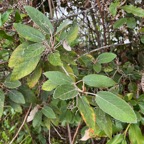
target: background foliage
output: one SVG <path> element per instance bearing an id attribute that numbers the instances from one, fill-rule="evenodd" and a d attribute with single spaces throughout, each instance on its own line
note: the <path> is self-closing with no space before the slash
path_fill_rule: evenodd
<path id="1" fill-rule="evenodd" d="M 129 143 L 134 144 L 140 144 L 144 143 L 143 128 L 144 121 L 143 117 L 144 111 L 144 78 L 143 69 L 144 63 L 143 59 L 144 29 L 143 24 L 144 10 L 142 1 L 132 1 L 126 0 L 122 2 L 117 0 L 115 1 L 101 1 L 97 0 L 87 1 L 56 1 L 52 0 L 44 1 L 1 1 L 0 26 L 0 112 L 1 120 L 0 143 L 18 144 L 21 143 L 25 144 L 38 143 L 44 144 L 49 143 L 55 144 L 66 143 L 73 143 L 125 144 Z"/>

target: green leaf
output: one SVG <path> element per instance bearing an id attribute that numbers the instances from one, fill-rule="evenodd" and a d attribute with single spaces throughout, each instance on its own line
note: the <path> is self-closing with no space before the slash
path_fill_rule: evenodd
<path id="1" fill-rule="evenodd" d="M 51 91 L 57 87 L 58 85 L 54 83 L 50 80 L 46 81 L 42 86 L 42 89 L 46 91 Z"/>
<path id="2" fill-rule="evenodd" d="M 2 24 L 3 24 L 8 21 L 10 14 L 14 11 L 10 9 L 8 10 L 2 14 L 1 18 L 2 22 Z"/>
<path id="3" fill-rule="evenodd" d="M 129 137 L 131 144 L 144 144 L 144 136 L 143 136 L 140 128 L 138 124 L 134 124 L 132 125 L 131 125 L 128 132 L 129 136 Z"/>
<path id="4" fill-rule="evenodd" d="M 97 59 L 98 63 L 102 64 L 103 63 L 108 63 L 112 61 L 112 59 L 113 61 L 115 57 L 116 59 L 116 55 L 114 53 L 106 52 L 101 54 L 97 57 Z"/>
<path id="5" fill-rule="evenodd" d="M 44 106 L 42 109 L 42 112 L 47 118 L 54 119 L 56 118 L 56 116 L 53 110 L 48 106 Z"/>
<path id="6" fill-rule="evenodd" d="M 35 104 L 37 102 L 37 98 L 34 93 L 28 86 L 22 85 L 23 86 L 19 87 L 18 91 L 19 90 L 23 95 L 26 102 L 26 103 L 30 103 Z"/>
<path id="7" fill-rule="evenodd" d="M 5 31 L 1 30 L 0 31 L 0 39 L 6 39 L 12 41 L 14 40 L 14 38 L 6 33 Z"/>
<path id="8" fill-rule="evenodd" d="M 53 84 L 58 85 L 69 84 L 73 82 L 73 80 L 71 79 L 72 78 L 63 73 L 58 71 L 48 71 L 50 72 L 45 72 L 44 75 L 48 78 L 50 79 L 48 80 L 51 80 Z"/>
<path id="9" fill-rule="evenodd" d="M 143 44 L 144 44 L 144 35 L 142 35 L 140 39 Z"/>
<path id="10" fill-rule="evenodd" d="M 22 113 L 22 107 L 20 106 L 21 105 L 14 102 L 10 101 L 10 104 L 11 106 L 16 112 L 21 113 Z"/>
<path id="11" fill-rule="evenodd" d="M 52 65 L 57 66 L 63 66 L 63 64 L 60 57 L 60 53 L 57 51 L 53 53 L 50 53 L 48 56 L 48 60 Z"/>
<path id="12" fill-rule="evenodd" d="M 121 144 L 122 140 L 123 142 L 124 136 L 121 134 L 116 135 L 113 139 L 112 139 L 105 144 Z"/>
<path id="13" fill-rule="evenodd" d="M 109 116 L 107 115 L 101 110 L 97 108 L 96 110 L 96 114 L 97 118 L 96 116 L 96 121 L 98 125 L 101 129 L 102 130 L 104 131 L 106 135 L 110 138 L 112 137 L 112 122 Z"/>
<path id="14" fill-rule="evenodd" d="M 28 14 L 33 21 L 41 28 L 45 31 L 45 32 L 50 33 L 48 32 L 53 33 L 54 29 L 49 19 L 47 18 L 49 17 L 47 17 L 42 13 L 36 9 L 30 6 L 25 6 L 25 9 Z"/>
<path id="15" fill-rule="evenodd" d="M 21 86 L 21 82 L 17 80 L 15 81 L 11 81 L 10 78 L 10 74 L 6 79 L 4 83 L 4 85 L 8 88 L 16 88 L 20 86 Z"/>
<path id="16" fill-rule="evenodd" d="M 44 50 L 45 50 L 45 46 L 43 44 L 39 43 L 33 43 L 35 44 L 31 44 L 24 48 L 23 50 L 22 57 L 25 59 L 23 60 L 29 59 L 33 57 L 41 55 Z"/>
<path id="17" fill-rule="evenodd" d="M 137 122 L 137 118 L 136 115 L 133 110 L 128 103 L 127 103 L 116 95 L 110 92 L 105 91 L 101 91 L 96 94 L 96 102 L 100 108 L 101 109 L 106 113 L 107 113 L 113 117 L 114 118 L 123 122 L 131 123 L 135 123 Z"/>
<path id="18" fill-rule="evenodd" d="M 43 112 L 39 111 L 35 114 L 32 124 L 34 128 L 37 127 L 39 127 L 41 125 L 42 121 L 42 113 Z"/>
<path id="19" fill-rule="evenodd" d="M 118 6 L 119 8 L 120 2 L 116 1 L 117 2 L 111 2 L 110 7 L 109 5 L 109 10 L 112 16 L 116 16 L 117 10 Z"/>
<path id="20" fill-rule="evenodd" d="M 12 81 L 20 79 L 26 76 L 32 72 L 36 67 L 39 61 L 41 56 L 35 56 L 37 57 L 32 57 L 32 58 L 25 61 L 19 65 L 15 66 L 12 72 L 11 76 L 11 80 L 14 80 Z"/>
<path id="21" fill-rule="evenodd" d="M 136 24 L 136 21 L 134 17 L 130 18 L 128 18 L 126 22 L 128 27 L 132 29 L 135 28 Z"/>
<path id="22" fill-rule="evenodd" d="M 121 18 L 115 22 L 113 26 L 114 29 L 115 27 L 115 29 L 120 27 L 127 22 L 127 19 L 125 18 Z"/>
<path id="23" fill-rule="evenodd" d="M 1 16 L 2 16 L 0 12 L 0 28 L 2 25 L 2 21 Z"/>
<path id="24" fill-rule="evenodd" d="M 94 110 L 93 110 L 85 96 L 81 96 L 83 97 L 79 97 L 78 100 L 78 108 L 83 119 L 88 127 L 94 130 L 95 130 L 96 122 L 96 116 Z"/>
<path id="25" fill-rule="evenodd" d="M 71 21 L 67 19 L 68 20 L 64 20 L 59 26 L 58 28 L 57 26 L 57 29 L 56 34 L 57 34 L 63 30 L 65 28 L 72 23 Z"/>
<path id="26" fill-rule="evenodd" d="M 91 74 L 86 76 L 83 78 L 84 83 L 88 85 L 88 86 L 101 88 L 106 87 L 110 87 L 115 85 L 116 83 L 110 78 L 106 76 L 102 75 L 95 74 Z"/>
<path id="27" fill-rule="evenodd" d="M 38 30 L 32 27 L 18 23 L 14 23 L 14 27 L 19 34 L 20 35 L 26 39 L 30 41 L 37 42 L 41 42 L 45 40 L 45 36 Z"/>
<path id="28" fill-rule="evenodd" d="M 127 5 L 120 7 L 128 13 L 131 13 L 136 16 L 140 17 L 144 17 L 144 9 L 142 9 L 142 8 L 131 5 Z"/>
<path id="29" fill-rule="evenodd" d="M 3 112 L 4 105 L 5 97 L 4 93 L 0 88 L 0 118 L 2 116 Z"/>
<path id="30" fill-rule="evenodd" d="M 95 72 L 99 73 L 100 72 L 102 68 L 101 64 L 97 63 L 93 65 L 93 68 Z"/>
<path id="31" fill-rule="evenodd" d="M 70 44 L 77 38 L 79 29 L 78 25 L 75 23 L 75 25 L 74 23 L 72 27 L 70 27 L 70 30 L 66 33 L 67 32 L 63 33 L 63 37 L 62 35 L 61 37 L 62 40 L 66 40 L 68 43 L 69 44 Z"/>
<path id="32" fill-rule="evenodd" d="M 8 94 L 9 98 L 14 102 L 20 104 L 25 104 L 25 100 L 24 97 L 21 92 L 20 92 L 16 90 L 10 90 Z"/>
<path id="33" fill-rule="evenodd" d="M 41 77 L 42 71 L 42 69 L 39 65 L 34 71 L 27 79 L 27 83 L 30 88 L 32 88 L 37 84 L 40 77 Z"/>
<path id="34" fill-rule="evenodd" d="M 62 85 L 56 88 L 56 90 L 54 92 L 53 96 L 55 99 L 60 98 L 58 99 L 64 100 L 71 99 L 77 96 L 78 95 L 78 91 L 73 85 L 67 84 L 63 84 L 65 85 Z"/>

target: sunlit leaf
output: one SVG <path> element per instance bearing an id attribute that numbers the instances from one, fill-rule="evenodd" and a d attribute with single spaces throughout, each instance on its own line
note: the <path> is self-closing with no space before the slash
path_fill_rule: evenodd
<path id="1" fill-rule="evenodd" d="M 51 80 L 53 84 L 58 85 L 69 84 L 73 82 L 73 80 L 71 79 L 72 78 L 63 73 L 58 71 L 47 71 L 49 72 L 45 72 L 44 75 L 48 78 L 50 79 L 48 80 Z"/>
<path id="2" fill-rule="evenodd" d="M 93 65 L 93 68 L 95 72 L 99 73 L 100 72 L 102 68 L 101 64 L 97 63 Z"/>
<path id="3" fill-rule="evenodd" d="M 133 5 L 127 5 L 120 7 L 128 13 L 131 13 L 136 16 L 140 17 L 144 17 L 144 9 L 143 9 L 139 7 L 137 7 Z"/>
<path id="4" fill-rule="evenodd" d="M 49 80 L 45 82 L 44 82 L 42 86 L 42 89 L 46 91 L 51 91 L 57 87 L 58 85 L 54 83 L 50 80 Z"/>
<path id="5" fill-rule="evenodd" d="M 45 36 L 38 30 L 32 27 L 22 24 L 18 23 L 14 23 L 14 28 L 16 29 L 20 36 L 21 36 L 28 40 L 35 42 L 41 42 L 45 40 Z"/>
<path id="6" fill-rule="evenodd" d="M 29 59 L 26 61 L 25 61 L 19 65 L 15 66 L 12 72 L 11 76 L 11 80 L 14 80 L 12 81 L 20 79 L 26 76 L 32 72 L 36 67 L 39 61 L 41 56 L 37 56 L 35 57 L 34 57 L 30 59 Z"/>
<path id="7" fill-rule="evenodd" d="M 30 6 L 26 6 L 24 7 L 26 11 L 32 20 L 41 28 L 46 32 L 49 33 L 53 33 L 54 29 L 53 26 L 48 18 L 49 17 L 47 17 L 41 12 L 34 8 Z"/>
<path id="8" fill-rule="evenodd" d="M 115 2 L 111 2 L 109 8 L 109 10 L 112 16 L 115 16 L 117 12 L 117 8 L 118 8 L 120 4 L 121 3 L 117 1 Z"/>
<path id="9" fill-rule="evenodd" d="M 58 99 L 64 100 L 71 99 L 77 96 L 78 95 L 78 91 L 73 85 L 67 84 L 63 84 L 65 85 L 62 85 L 56 88 L 56 90 L 54 92 L 53 96 L 55 99 L 60 98 Z"/>
<path id="10" fill-rule="evenodd" d="M 26 49 L 26 47 L 30 44 L 26 42 L 21 44 L 13 51 L 14 52 L 10 55 L 12 56 L 10 57 L 8 66 L 11 68 L 16 67 L 14 66 L 19 65 L 19 63 L 23 62 L 22 56 L 23 54 L 24 49 Z"/>
<path id="11" fill-rule="evenodd" d="M 67 19 L 63 21 L 57 28 L 56 34 L 60 32 L 65 28 L 72 23 L 70 20 Z"/>
<path id="12" fill-rule="evenodd" d="M 128 103 L 127 103 L 116 95 L 110 92 L 105 91 L 101 91 L 96 94 L 96 102 L 100 108 L 101 109 L 105 112 L 112 116 L 114 118 L 123 122 L 131 123 L 135 123 L 137 122 L 137 118 L 136 115 L 133 110 Z"/>
<path id="13" fill-rule="evenodd" d="M 114 136 L 114 138 L 113 138 L 106 143 L 108 144 L 119 144 L 123 141 L 124 137 L 122 134 L 117 134 L 119 135 Z"/>
<path id="14" fill-rule="evenodd" d="M 124 25 L 127 21 L 127 19 L 125 18 L 120 18 L 120 19 L 116 21 L 113 25 L 113 28 L 120 28 L 122 25 L 123 27 L 123 23 Z"/>
<path id="15" fill-rule="evenodd" d="M 84 83 L 88 85 L 88 86 L 101 88 L 106 87 L 114 86 L 116 83 L 110 78 L 106 76 L 102 75 L 95 74 L 91 74 L 86 76 L 83 78 Z"/>
<path id="16" fill-rule="evenodd" d="M 102 64 L 103 63 L 108 63 L 112 61 L 112 59 L 113 61 L 115 57 L 116 59 L 116 55 L 114 53 L 106 52 L 101 54 L 97 57 L 97 59 L 98 63 Z"/>
<path id="17" fill-rule="evenodd" d="M 48 56 L 48 60 L 52 65 L 57 66 L 63 66 L 63 64 L 60 57 L 60 53 L 57 51 L 53 53 L 50 53 Z"/>
<path id="18" fill-rule="evenodd" d="M 143 136 L 140 128 L 138 124 L 135 124 L 131 125 L 128 132 L 129 136 L 129 137 L 131 144 L 143 144 L 144 142 L 144 136 Z"/>

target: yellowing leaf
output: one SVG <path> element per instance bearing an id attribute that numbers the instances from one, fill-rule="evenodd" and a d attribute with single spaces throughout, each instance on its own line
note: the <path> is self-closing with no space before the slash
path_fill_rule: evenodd
<path id="1" fill-rule="evenodd" d="M 58 85 L 54 83 L 50 80 L 46 81 L 42 86 L 42 89 L 46 91 L 51 91 L 57 87 Z"/>
<path id="2" fill-rule="evenodd" d="M 12 72 L 11 76 L 11 80 L 17 80 L 22 78 L 26 76 L 32 72 L 36 67 L 39 61 L 41 56 L 38 56 L 34 57 L 29 60 L 25 61 L 19 65 L 15 66 Z"/>
<path id="3" fill-rule="evenodd" d="M 30 88 L 32 88 L 37 84 L 40 77 L 42 73 L 42 68 L 41 67 L 37 67 L 34 71 L 27 79 L 27 83 Z"/>
<path id="4" fill-rule="evenodd" d="M 78 98 L 78 108 L 82 117 L 85 122 L 87 126 L 93 130 L 95 130 L 96 126 L 96 116 L 94 110 L 93 111 L 92 107 L 90 107 L 89 103 L 85 96 L 80 97 L 82 98 Z"/>
<path id="5" fill-rule="evenodd" d="M 25 43 L 27 42 L 23 43 L 16 48 L 13 52 L 9 60 L 9 62 L 8 66 L 11 68 L 12 68 L 22 62 L 23 62 L 22 56 L 23 54 L 24 49 L 29 45 L 29 43 Z"/>

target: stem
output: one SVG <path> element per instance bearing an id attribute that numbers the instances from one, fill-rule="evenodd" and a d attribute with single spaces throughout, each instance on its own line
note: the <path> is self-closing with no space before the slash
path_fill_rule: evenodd
<path id="1" fill-rule="evenodd" d="M 81 124 L 80 122 L 77 127 L 73 137 L 72 144 L 74 144 L 76 137 L 80 128 Z"/>
<path id="2" fill-rule="evenodd" d="M 72 143 L 71 130 L 69 124 L 67 124 L 67 128 L 68 132 L 69 143 L 72 144 Z"/>
<path id="3" fill-rule="evenodd" d="M 126 129 L 123 134 L 124 134 L 124 138 L 125 138 L 128 130 L 131 124 L 128 124 L 127 128 Z"/>
<path id="4" fill-rule="evenodd" d="M 16 134 L 13 138 L 9 144 L 12 144 L 17 137 L 19 133 L 24 125 L 30 111 L 32 104 L 29 106 L 29 108 L 27 112 L 21 125 Z"/>

